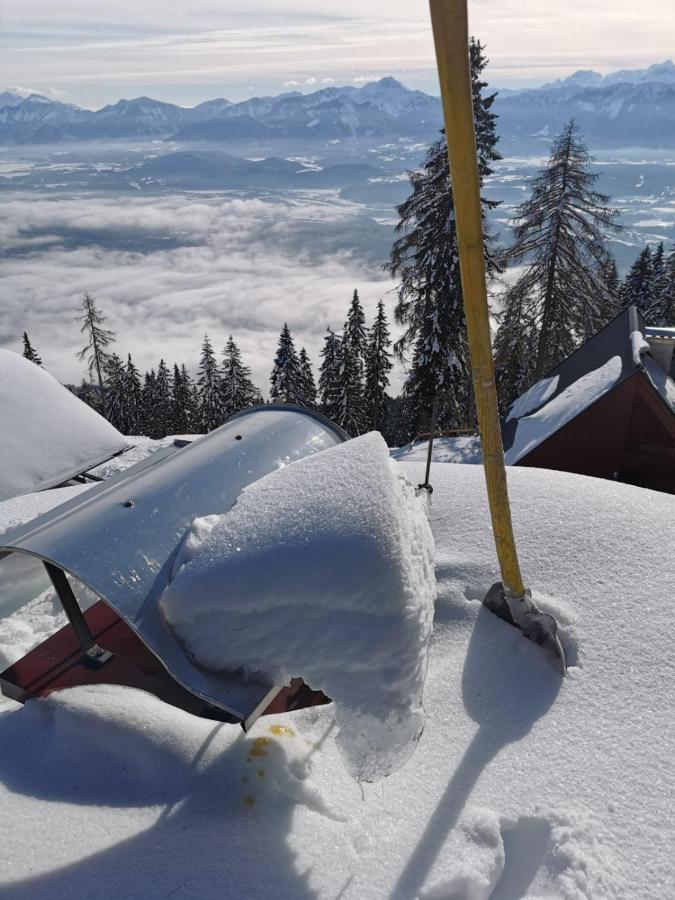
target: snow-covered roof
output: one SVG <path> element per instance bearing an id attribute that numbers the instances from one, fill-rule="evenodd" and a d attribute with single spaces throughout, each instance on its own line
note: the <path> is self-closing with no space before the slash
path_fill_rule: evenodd
<path id="1" fill-rule="evenodd" d="M 654 329 L 647 326 L 636 307 L 630 305 L 602 329 L 514 402 L 502 426 L 502 432 L 506 462 L 510 465 L 520 462 L 533 450 L 636 371 L 644 371 L 649 383 L 673 410 L 672 398 L 675 393 L 675 385 L 663 369 L 663 360 L 655 361 L 655 350 L 649 342 L 651 332 L 672 332 L 675 336 L 675 329 Z"/>
<path id="2" fill-rule="evenodd" d="M 0 500 L 56 486 L 102 462 L 130 446 L 129 441 L 109 423 L 39 366 L 10 351 L 0 349 Z"/>

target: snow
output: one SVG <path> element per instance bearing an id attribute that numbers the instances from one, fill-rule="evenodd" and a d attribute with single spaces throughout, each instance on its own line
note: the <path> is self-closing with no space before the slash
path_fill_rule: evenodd
<path id="1" fill-rule="evenodd" d="M 539 603 L 557 611 L 572 666 L 563 680 L 538 650 L 478 602 L 497 575 L 482 470 L 475 466 L 433 466 L 432 527 L 435 535 L 438 595 L 425 692 L 426 726 L 414 757 L 382 783 L 358 787 L 341 765 L 333 705 L 262 718 L 247 735 L 239 727 L 197 719 L 132 689 L 107 686 L 74 689 L 22 707 L 7 702 L 0 716 L 0 801 L 7 826 L 0 844 L 0 894 L 4 900 L 175 898 L 277 900 L 412 900 L 477 900 L 650 900 L 675 897 L 673 782 L 675 684 L 671 643 L 673 572 L 669 548 L 675 543 L 675 498 L 631 486 L 563 473 L 517 467 L 508 471 L 516 533 L 525 576 Z M 423 464 L 402 464 L 413 484 L 423 479 Z"/>
<path id="2" fill-rule="evenodd" d="M 638 330 L 631 332 L 631 341 L 633 362 L 637 366 L 642 366 L 642 354 L 649 352 L 650 346 L 645 339 L 643 334 Z"/>
<path id="3" fill-rule="evenodd" d="M 480 438 L 477 434 L 452 437 L 441 437 L 435 438 L 432 450 L 432 462 L 482 464 Z M 392 458 L 402 462 L 426 462 L 428 454 L 428 440 L 415 442 L 389 451 Z"/>
<path id="4" fill-rule="evenodd" d="M 554 395 L 557 389 L 560 376 L 556 375 L 552 377 L 543 379 L 537 382 L 523 394 L 514 401 L 509 411 L 507 421 L 515 418 L 518 419 L 528 414 L 542 405 Z"/>
<path id="5" fill-rule="evenodd" d="M 532 414 L 519 419 L 513 443 L 505 454 L 506 465 L 513 465 L 547 438 L 610 390 L 622 373 L 622 359 L 618 355 L 613 357 L 597 369 L 585 374 L 562 391 L 545 405 Z"/>
<path id="6" fill-rule="evenodd" d="M 1 438 L 0 463 L 0 500 L 54 486 L 87 469 L 129 446 L 129 442 L 103 418 L 76 397 L 40 367 L 9 351 L 0 350 L 0 430 Z"/>
<path id="7" fill-rule="evenodd" d="M 159 602 L 166 620 L 198 663 L 212 670 L 240 670 L 281 684 L 298 675 L 336 701 L 338 737 L 348 768 L 356 778 L 371 781 L 388 774 L 410 756 L 423 729 L 422 696 L 435 597 L 433 542 L 427 518 L 426 494 L 419 497 L 392 460 L 382 437 L 375 431 L 280 469 L 247 487 L 227 515 L 196 518 L 175 561 L 171 581 Z"/>

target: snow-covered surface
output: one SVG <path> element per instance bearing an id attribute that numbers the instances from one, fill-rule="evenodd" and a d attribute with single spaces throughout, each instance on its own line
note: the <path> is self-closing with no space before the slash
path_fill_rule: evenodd
<path id="1" fill-rule="evenodd" d="M 585 374 L 562 391 L 545 405 L 532 414 L 519 419 L 513 443 L 505 454 L 505 462 L 509 465 L 514 465 L 520 459 L 609 391 L 622 374 L 622 359 L 618 355 L 611 358 L 597 369 Z"/>
<path id="2" fill-rule="evenodd" d="M 543 379 L 537 382 L 523 394 L 514 401 L 509 411 L 507 421 L 514 419 L 518 419 L 528 414 L 539 407 L 551 398 L 557 389 L 560 376 L 556 375 L 552 377 Z"/>
<path id="3" fill-rule="evenodd" d="M 129 446 L 129 441 L 92 409 L 81 401 L 40 367 L 7 350 L 0 350 L 0 500 L 57 485 Z"/>
<path id="4" fill-rule="evenodd" d="M 651 357 L 644 355 L 643 364 L 646 372 L 651 382 L 675 414 L 675 383 Z"/>
<path id="5" fill-rule="evenodd" d="M 339 730 L 337 737 L 349 769 L 356 777 L 370 781 L 388 774 L 410 756 L 423 729 L 422 699 L 435 593 L 432 535 L 428 522 L 426 494 L 419 496 L 390 456 L 382 436 L 375 431 L 284 467 L 245 488 L 229 513 L 196 519 L 174 564 L 171 581 L 159 602 L 165 618 L 196 661 L 211 670 L 242 670 L 278 684 L 299 676 L 335 700 Z"/>
<path id="6" fill-rule="evenodd" d="M 260 719 L 247 735 L 236 726 L 196 719 L 137 691 L 114 687 L 79 688 L 21 708 L 7 701 L 0 715 L 0 801 L 6 826 L 0 846 L 0 896 L 5 900 L 37 900 L 170 898 L 267 900 L 449 898 L 456 900 L 584 900 L 665 900 L 675 895 L 672 757 L 675 753 L 672 605 L 675 588 L 670 549 L 675 543 L 675 497 L 625 485 L 563 473 L 521 468 L 509 469 L 515 527 L 526 578 L 539 602 L 559 615 L 571 664 L 569 677 L 562 680 L 540 651 L 480 606 L 479 599 L 497 576 L 482 472 L 479 467 L 438 465 L 432 469 L 438 599 L 425 693 L 426 726 L 414 757 L 382 783 L 360 786 L 345 772 L 336 743 L 333 705 Z M 413 484 L 423 478 L 423 464 L 403 464 Z"/>
<path id="7" fill-rule="evenodd" d="M 478 464 L 482 463 L 482 456 L 479 435 L 467 435 L 469 436 L 446 437 L 435 438 L 432 450 L 432 462 Z M 428 454 L 428 441 L 421 441 L 390 450 L 391 457 L 402 462 L 426 462 Z"/>
<path id="8" fill-rule="evenodd" d="M 642 363 L 642 355 L 649 352 L 650 348 L 649 344 L 645 339 L 644 335 L 638 330 L 634 330 L 631 334 L 631 342 L 633 361 L 636 366 L 640 366 Z"/>

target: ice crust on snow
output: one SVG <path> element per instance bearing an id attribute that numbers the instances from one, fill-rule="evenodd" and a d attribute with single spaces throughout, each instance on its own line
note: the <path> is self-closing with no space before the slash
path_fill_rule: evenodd
<path id="1" fill-rule="evenodd" d="M 340 742 L 349 771 L 361 780 L 373 780 L 388 774 L 410 755 L 423 728 L 422 696 L 435 593 L 432 538 L 425 501 L 399 471 L 379 433 L 370 433 L 288 466 L 246 487 L 228 514 L 197 519 L 187 535 L 160 603 L 164 616 L 192 656 L 207 669 L 256 671 L 280 683 L 299 675 L 336 702 Z"/>
<path id="2" fill-rule="evenodd" d="M 93 466 L 129 446 L 128 440 L 94 410 L 80 400 L 39 366 L 10 351 L 0 350 L 0 500 L 55 486 L 70 477 Z"/>
<path id="3" fill-rule="evenodd" d="M 513 443 L 505 453 L 505 461 L 507 465 L 513 465 L 530 451 L 610 390 L 622 374 L 622 359 L 618 355 L 611 358 L 597 369 L 583 375 L 545 405 L 532 414 L 519 419 Z"/>
<path id="4" fill-rule="evenodd" d="M 560 376 L 556 375 L 552 377 L 543 379 L 537 382 L 523 394 L 515 400 L 511 406 L 507 420 L 508 421 L 514 418 L 518 419 L 528 414 L 542 405 L 552 397 L 556 392 Z"/>

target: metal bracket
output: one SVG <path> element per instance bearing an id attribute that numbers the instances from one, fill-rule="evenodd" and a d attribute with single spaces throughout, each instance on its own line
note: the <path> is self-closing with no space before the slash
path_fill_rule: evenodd
<path id="1" fill-rule="evenodd" d="M 87 667 L 99 669 L 112 658 L 113 654 L 99 646 L 94 640 L 64 571 L 50 563 L 45 561 L 44 566 L 79 642 L 84 654 L 84 662 Z"/>

